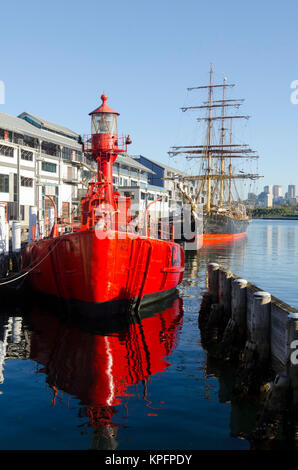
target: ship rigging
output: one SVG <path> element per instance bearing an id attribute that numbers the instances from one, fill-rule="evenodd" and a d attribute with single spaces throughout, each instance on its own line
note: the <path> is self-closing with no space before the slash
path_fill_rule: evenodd
<path id="1" fill-rule="evenodd" d="M 231 99 L 226 97 L 227 89 L 232 88 L 236 85 L 228 83 L 226 77 L 223 78 L 223 84 L 213 82 L 213 68 L 211 63 L 208 85 L 198 86 L 186 89 L 189 91 L 200 90 L 208 91 L 208 100 L 197 106 L 185 106 L 181 108 L 182 112 L 193 111 L 206 112 L 205 116 L 196 117 L 198 124 L 206 124 L 206 136 L 204 144 L 196 145 L 172 146 L 168 153 L 172 157 L 182 155 L 188 160 L 201 160 L 200 174 L 186 176 L 181 180 L 195 180 L 199 181 L 197 193 L 193 199 L 193 203 L 200 203 L 204 194 L 204 236 L 245 234 L 249 220 L 246 214 L 245 206 L 239 201 L 233 201 L 232 192 L 232 184 L 237 180 L 255 180 L 261 177 L 258 173 L 240 171 L 235 172 L 235 159 L 257 160 L 260 156 L 246 144 L 233 143 L 233 126 L 234 120 L 248 120 L 251 116 L 240 114 L 234 114 L 233 110 L 238 110 L 243 103 L 244 99 Z M 220 99 L 215 99 L 215 92 L 220 90 L 222 95 Z M 214 134 L 219 123 L 219 136 L 215 139 Z M 235 187 L 238 196 L 237 186 Z"/>

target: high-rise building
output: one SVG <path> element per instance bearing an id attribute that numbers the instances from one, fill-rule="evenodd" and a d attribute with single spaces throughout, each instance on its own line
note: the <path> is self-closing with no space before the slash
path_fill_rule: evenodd
<path id="1" fill-rule="evenodd" d="M 288 196 L 289 200 L 291 198 L 295 198 L 296 196 L 296 186 L 294 185 L 288 185 Z"/>
<path id="2" fill-rule="evenodd" d="M 271 193 L 267 193 L 265 196 L 265 207 L 269 208 L 272 207 L 273 203 L 272 199 L 272 195 Z"/>
<path id="3" fill-rule="evenodd" d="M 273 185 L 273 197 L 276 198 L 282 197 L 283 189 L 281 185 Z"/>
<path id="4" fill-rule="evenodd" d="M 265 194 L 269 194 L 272 195 L 272 185 L 266 185 L 268 186 L 264 186 L 264 192 Z"/>

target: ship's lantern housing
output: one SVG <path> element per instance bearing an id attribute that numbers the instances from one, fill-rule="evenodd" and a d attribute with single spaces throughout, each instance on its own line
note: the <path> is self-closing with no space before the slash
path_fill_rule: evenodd
<path id="1" fill-rule="evenodd" d="M 107 97 L 104 93 L 101 97 L 102 101 L 102 105 L 90 113 L 91 119 L 92 149 L 95 153 L 111 151 L 116 150 L 118 146 L 117 115 L 118 117 L 119 113 L 115 111 L 106 104 Z"/>
<path id="2" fill-rule="evenodd" d="M 117 121 L 116 114 L 108 113 L 92 114 L 91 129 L 92 134 L 117 134 Z"/>

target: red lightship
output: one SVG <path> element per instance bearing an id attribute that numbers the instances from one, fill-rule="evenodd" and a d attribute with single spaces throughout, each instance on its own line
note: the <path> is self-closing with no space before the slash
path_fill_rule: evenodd
<path id="1" fill-rule="evenodd" d="M 35 241 L 24 248 L 22 255 L 23 267 L 28 270 L 27 278 L 30 286 L 36 291 L 66 300 L 91 316 L 96 316 L 101 309 L 106 313 L 118 312 L 128 308 L 137 308 L 142 305 L 170 295 L 182 280 L 184 271 L 184 253 L 182 248 L 173 241 L 173 228 L 168 226 L 168 238 L 160 226 L 156 238 L 152 236 L 147 220 L 147 210 L 143 225 L 135 230 L 131 230 L 131 200 L 113 191 L 112 167 L 119 153 L 126 153 L 126 147 L 130 142 L 129 136 L 125 138 L 123 148 L 118 148 L 117 113 L 106 104 L 107 96 L 102 94 L 102 104 L 91 113 L 91 136 L 89 148 L 84 147 L 84 152 L 90 152 L 97 165 L 97 180 L 89 184 L 88 195 L 81 200 L 81 217 L 79 226 L 73 226 L 71 232 L 59 234 L 56 220 L 50 237 Z"/>

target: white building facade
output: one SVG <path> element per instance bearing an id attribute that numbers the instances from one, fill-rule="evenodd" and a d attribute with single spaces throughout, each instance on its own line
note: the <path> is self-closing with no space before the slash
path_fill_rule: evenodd
<path id="1" fill-rule="evenodd" d="M 45 130 L 34 125 L 19 117 L 15 117 L 0 113 L 0 202 L 5 203 L 7 220 L 20 220 L 23 226 L 28 226 L 30 205 L 37 207 L 40 221 L 46 217 L 47 210 L 52 204 L 48 196 L 53 196 L 57 207 L 57 216 L 66 220 L 77 210 L 79 189 L 82 188 L 80 173 L 81 172 L 82 148 L 75 137 L 67 135 L 67 130 L 63 128 L 64 135 L 58 133 L 59 126 L 52 124 L 53 129 Z"/>

